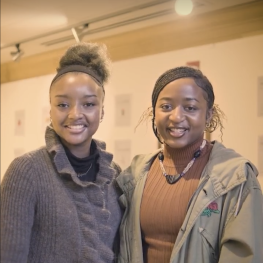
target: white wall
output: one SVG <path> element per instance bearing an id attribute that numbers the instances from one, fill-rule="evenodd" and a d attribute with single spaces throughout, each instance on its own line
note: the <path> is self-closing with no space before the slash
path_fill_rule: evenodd
<path id="1" fill-rule="evenodd" d="M 263 134 L 263 118 L 257 116 L 257 81 L 259 76 L 263 76 L 263 35 L 219 43 L 170 52 L 113 63 L 112 77 L 110 82 L 106 87 L 105 117 L 98 132 L 95 137 L 106 141 L 109 151 L 114 152 L 114 140 L 129 139 L 132 143 L 131 156 L 140 153 L 149 152 L 157 148 L 157 143 L 151 129 L 151 123 L 140 125 L 134 134 L 134 129 L 142 113 L 151 103 L 151 94 L 153 86 L 158 76 L 168 69 L 186 64 L 186 62 L 199 60 L 201 69 L 208 77 L 213 84 L 216 97 L 216 101 L 227 116 L 223 139 L 225 145 L 232 148 L 249 159 L 258 167 L 258 136 Z M 14 157 L 14 149 L 23 148 L 26 152 L 44 144 L 43 121 L 43 108 L 48 107 L 48 95 L 49 85 L 53 75 L 49 75 L 5 84 L 1 88 L 1 176 L 3 176 L 9 164 Z M 132 98 L 132 116 L 131 125 L 126 128 L 115 126 L 115 96 L 120 94 L 130 94 Z M 25 136 L 14 136 L 14 112 L 24 108 L 26 112 L 26 123 Z M 212 139 L 220 139 L 218 131 L 212 135 Z M 263 173 L 259 178 L 263 186 Z"/>

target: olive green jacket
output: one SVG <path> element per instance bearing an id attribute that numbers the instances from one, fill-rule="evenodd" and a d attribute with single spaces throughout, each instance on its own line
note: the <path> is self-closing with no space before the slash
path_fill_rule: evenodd
<path id="1" fill-rule="evenodd" d="M 254 165 L 231 149 L 227 149 L 220 142 L 213 142 L 214 145 L 208 162 L 202 173 L 198 188 L 190 200 L 186 216 L 176 240 L 171 256 L 170 263 L 214 263 L 218 262 L 223 263 L 259 263 L 263 262 L 263 201 L 262 192 L 258 181 L 256 178 L 258 172 Z M 139 263 L 143 262 L 143 258 L 140 223 L 140 207 L 143 190 L 148 172 L 151 164 L 158 152 L 147 155 L 139 155 L 134 158 L 130 167 L 123 171 L 117 179 L 118 183 L 124 194 L 120 198 L 120 202 L 125 208 L 125 213 L 120 227 L 121 241 L 119 259 L 118 263 Z"/>

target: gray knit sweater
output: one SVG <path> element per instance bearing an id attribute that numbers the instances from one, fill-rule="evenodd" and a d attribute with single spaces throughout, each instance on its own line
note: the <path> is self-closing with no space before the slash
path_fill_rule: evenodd
<path id="1" fill-rule="evenodd" d="M 100 167 L 95 183 L 79 180 L 68 160 L 58 137 L 54 131 L 48 127 L 46 133 L 46 146 L 15 159 L 8 168 L 1 185 L 1 263 L 22 263 L 26 262 L 35 263 L 79 263 L 83 262 L 94 263 L 106 263 L 114 262 L 114 254 L 113 249 L 115 240 L 118 235 L 118 229 L 121 218 L 121 211 L 118 204 L 118 196 L 115 186 L 115 177 L 119 174 L 120 170 L 117 165 L 112 162 L 112 155 L 104 150 L 105 144 L 95 140 L 100 157 L 98 161 Z"/>

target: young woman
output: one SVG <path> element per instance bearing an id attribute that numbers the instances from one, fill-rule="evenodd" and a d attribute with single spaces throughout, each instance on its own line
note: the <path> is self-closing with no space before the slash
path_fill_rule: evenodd
<path id="1" fill-rule="evenodd" d="M 45 132 L 46 146 L 15 159 L 8 168 L 1 185 L 2 202 L 1 206 L 1 263 L 21 263 L 25 262 L 40 263 L 90 262 L 99 263 L 105 263 L 114 262 L 116 258 L 115 248 L 118 248 L 118 229 L 121 218 L 121 212 L 118 202 L 119 195 L 116 190 L 116 177 L 120 171 L 119 166 L 114 163 L 112 154 L 105 151 L 105 143 L 92 139 L 103 119 L 104 111 L 103 105 L 105 93 L 103 87 L 109 76 L 109 60 L 106 54 L 106 47 L 95 44 L 82 43 L 70 47 L 60 61 L 59 67 L 50 87 L 50 113 L 51 123 Z"/>
<path id="2" fill-rule="evenodd" d="M 152 108 L 149 114 L 152 118 L 153 130 L 159 141 L 163 144 L 163 148 L 153 153 L 146 155 L 139 155 L 134 158 L 129 168 L 122 172 L 117 181 L 124 194 L 119 198 L 126 209 L 120 229 L 121 233 L 121 239 L 119 263 L 210 263 L 218 262 L 223 263 L 256 263 L 263 262 L 263 202 L 260 186 L 256 178 L 257 170 L 254 165 L 233 150 L 226 148 L 218 141 L 210 142 L 204 139 L 204 131 L 211 132 L 218 127 L 223 128 L 221 120 L 222 112 L 214 103 L 214 94 L 212 86 L 208 79 L 198 70 L 187 67 L 179 67 L 167 71 L 158 78 L 152 93 Z"/>

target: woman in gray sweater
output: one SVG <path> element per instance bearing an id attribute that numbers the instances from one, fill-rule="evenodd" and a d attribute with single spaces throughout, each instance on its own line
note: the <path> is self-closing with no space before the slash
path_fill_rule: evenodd
<path id="1" fill-rule="evenodd" d="M 50 87 L 50 112 L 51 124 L 47 127 L 45 136 L 46 146 L 26 154 L 15 159 L 8 168 L 1 185 L 1 263 L 21 263 L 25 262 L 40 263 L 68 263 L 72 262 L 107 263 L 114 262 L 116 255 L 115 247 L 118 248 L 118 229 L 121 218 L 121 211 L 118 204 L 118 193 L 115 186 L 115 179 L 120 171 L 119 166 L 112 161 L 113 155 L 105 151 L 105 143 L 92 139 L 103 119 L 104 111 L 103 103 L 105 94 L 104 85 L 109 76 L 109 60 L 106 54 L 106 47 L 89 43 L 80 43 L 70 47 L 60 60 L 59 67 Z"/>

